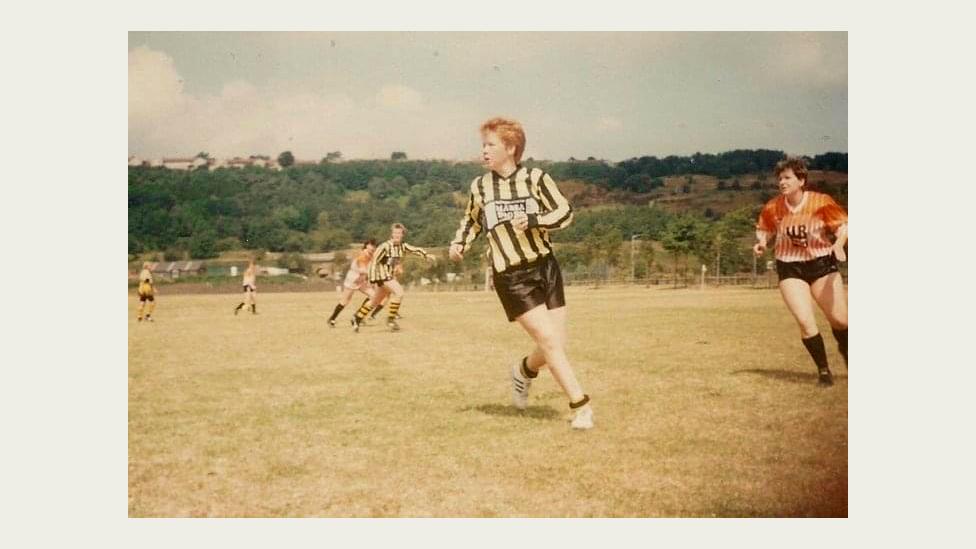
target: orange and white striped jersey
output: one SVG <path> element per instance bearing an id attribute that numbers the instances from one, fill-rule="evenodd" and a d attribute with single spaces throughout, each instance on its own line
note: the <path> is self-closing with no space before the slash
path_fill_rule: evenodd
<path id="1" fill-rule="evenodd" d="M 346 288 L 355 289 L 366 284 L 366 277 L 371 257 L 366 251 L 362 251 L 351 264 L 346 276 L 344 283 Z"/>
<path id="2" fill-rule="evenodd" d="M 785 262 L 806 261 L 830 255 L 832 243 L 828 238 L 828 231 L 835 234 L 839 228 L 847 223 L 847 213 L 828 194 L 805 190 L 799 206 L 791 207 L 783 194 L 767 202 L 760 214 L 756 228 L 758 238 L 767 240 L 774 234 L 776 238 L 774 254 L 777 260 Z"/>

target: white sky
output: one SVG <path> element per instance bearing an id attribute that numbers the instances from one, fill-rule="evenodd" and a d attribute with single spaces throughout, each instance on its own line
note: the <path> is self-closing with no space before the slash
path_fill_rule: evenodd
<path id="1" fill-rule="evenodd" d="M 492 115 L 506 115 L 521 120 L 528 135 L 527 157 L 557 159 L 594 157 L 616 161 L 643 155 L 714 153 L 740 148 L 773 148 L 800 155 L 848 150 L 847 33 L 567 33 L 519 32 L 435 33 L 359 32 L 289 33 L 129 32 L 129 153 L 145 158 L 191 155 L 203 150 L 220 157 L 292 151 L 298 159 L 318 160 L 329 151 L 340 150 L 345 158 L 389 158 L 391 151 L 405 150 L 410 158 L 472 159 L 479 152 L 478 124 Z"/>

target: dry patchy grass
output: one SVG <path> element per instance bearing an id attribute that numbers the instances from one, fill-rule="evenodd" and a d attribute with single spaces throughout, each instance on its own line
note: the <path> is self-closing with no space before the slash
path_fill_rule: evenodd
<path id="1" fill-rule="evenodd" d="M 259 294 L 259 316 L 231 314 L 238 297 L 214 295 L 160 296 L 154 325 L 135 323 L 136 299 L 129 301 L 129 512 L 131 516 L 511 517 L 668 516 L 847 516 L 847 374 L 824 321 L 820 318 L 837 384 L 826 391 L 816 386 L 815 369 L 800 342 L 797 329 L 775 290 L 569 289 L 570 358 L 593 403 L 598 427 L 586 433 L 569 429 L 567 400 L 545 371 L 533 387 L 528 411 L 519 412 L 510 405 L 508 367 L 528 349 L 528 338 L 507 322 L 493 293 L 407 293 L 400 333 L 388 333 L 380 324 L 353 334 L 347 324 L 351 311 L 342 312 L 340 328 L 330 330 L 324 322 L 334 303 L 334 293 Z"/>

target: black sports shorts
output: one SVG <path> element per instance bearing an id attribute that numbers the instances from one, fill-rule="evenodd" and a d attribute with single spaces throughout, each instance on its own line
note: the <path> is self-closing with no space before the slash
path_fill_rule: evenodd
<path id="1" fill-rule="evenodd" d="M 256 291 L 254 287 L 246 284 L 244 285 L 243 286 L 243 292 L 254 291 Z"/>
<path id="2" fill-rule="evenodd" d="M 493 274 L 494 287 L 510 322 L 532 309 L 544 303 L 548 309 L 555 309 L 565 305 L 564 288 L 560 268 L 552 254 L 548 254 L 527 265 L 516 267 L 509 270 Z"/>
<path id="3" fill-rule="evenodd" d="M 142 294 L 140 292 L 139 297 L 140 301 L 143 302 L 148 301 L 153 302 L 154 300 L 154 295 L 150 295 Z"/>
<path id="4" fill-rule="evenodd" d="M 776 265 L 778 276 L 780 281 L 791 278 L 797 278 L 806 281 L 809 285 L 818 279 L 831 273 L 838 272 L 838 263 L 834 254 L 832 254 L 811 260 L 798 262 L 785 262 L 777 260 Z"/>

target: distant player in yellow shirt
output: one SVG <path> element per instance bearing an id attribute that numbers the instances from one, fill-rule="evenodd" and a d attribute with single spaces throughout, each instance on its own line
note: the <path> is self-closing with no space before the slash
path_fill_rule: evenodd
<path id="1" fill-rule="evenodd" d="M 243 291 L 245 295 L 244 300 L 235 308 L 234 312 L 235 316 L 244 306 L 249 304 L 252 314 L 256 314 L 256 280 L 257 268 L 253 259 L 252 259 L 243 274 Z"/>
<path id="2" fill-rule="evenodd" d="M 153 278 L 150 269 L 150 263 L 145 262 L 139 276 L 138 294 L 140 302 L 138 310 L 138 321 L 141 322 L 144 318 L 143 314 L 146 310 L 145 320 L 149 322 L 153 322 L 152 316 L 155 306 L 155 291 L 153 283 Z M 148 300 L 148 306 L 145 305 Z"/>

